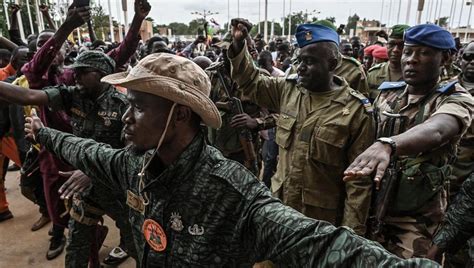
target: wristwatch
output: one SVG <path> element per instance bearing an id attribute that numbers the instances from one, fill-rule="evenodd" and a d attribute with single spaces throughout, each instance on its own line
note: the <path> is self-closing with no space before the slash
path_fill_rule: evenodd
<path id="1" fill-rule="evenodd" d="M 390 145 L 391 149 L 391 156 L 395 155 L 396 149 L 397 147 L 395 142 L 392 138 L 386 137 L 380 137 L 382 138 L 378 138 L 377 141 L 383 144 L 387 144 Z"/>

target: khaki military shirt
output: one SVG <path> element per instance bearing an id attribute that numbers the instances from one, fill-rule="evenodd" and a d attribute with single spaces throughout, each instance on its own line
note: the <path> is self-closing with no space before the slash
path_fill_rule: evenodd
<path id="1" fill-rule="evenodd" d="M 367 111 L 362 102 L 370 109 L 370 103 L 364 96 L 349 87 L 343 78 L 335 77 L 334 81 L 339 87 L 332 92 L 320 93 L 311 92 L 299 86 L 293 78 L 273 78 L 261 76 L 253 65 L 248 51 L 244 49 L 235 55 L 230 49 L 229 54 L 232 64 L 232 77 L 244 94 L 254 100 L 257 104 L 280 113 L 277 125 L 276 142 L 279 146 L 279 161 L 276 173 L 272 179 L 272 193 L 283 191 L 283 202 L 299 210 L 306 205 L 321 208 L 323 214 L 310 216 L 327 219 L 332 219 L 332 223 L 349 226 L 361 234 L 365 232 L 365 223 L 370 203 L 371 189 L 371 180 L 366 178 L 346 183 L 342 182 L 343 172 L 348 165 L 373 142 L 375 134 L 372 117 Z"/>
<path id="2" fill-rule="evenodd" d="M 390 71 L 389 68 L 389 62 L 385 62 L 376 65 L 369 69 L 367 77 L 367 80 L 370 91 L 369 96 L 371 99 L 375 99 L 381 91 L 377 88 L 384 82 L 389 82 L 402 81 L 403 79 L 404 78 L 400 75 L 399 77 L 391 77 Z"/>
<path id="3" fill-rule="evenodd" d="M 354 58 L 342 55 L 341 59 L 338 65 L 334 71 L 335 75 L 343 77 L 347 82 L 351 88 L 356 90 L 365 95 L 365 96 L 369 96 L 369 87 L 368 82 L 365 71 L 362 64 Z"/>
<path id="4" fill-rule="evenodd" d="M 430 118 L 439 114 L 447 114 L 456 117 L 461 125 L 461 132 L 445 144 L 439 147 L 412 157 L 423 158 L 427 159 L 425 162 L 441 168 L 451 163 L 455 154 L 456 146 L 462 136 L 467 130 L 471 123 L 474 107 L 474 103 L 472 98 L 466 90 L 454 83 L 445 83 L 437 85 L 428 95 L 410 95 L 404 82 L 387 83 L 380 86 L 382 91 L 375 102 L 375 106 L 378 116 L 378 133 L 382 133 L 387 117 L 381 113 L 385 111 L 391 113 L 400 114 L 406 118 L 405 131 L 419 124 L 419 121 L 424 122 Z M 425 216 L 433 222 L 440 222 L 443 218 L 446 207 L 446 196 L 444 191 L 437 191 L 438 193 L 433 199 L 426 203 L 416 211 L 410 211 L 411 217 L 406 217 L 403 215 L 393 215 L 394 219 L 388 219 L 398 222 L 408 221 L 412 223 L 415 216 Z M 419 182 L 415 176 L 412 183 L 414 187 L 420 183 L 431 183 L 434 190 L 438 185 L 432 183 L 440 183 L 421 177 Z M 395 198 L 406 198 L 406 193 L 398 192 Z M 421 111 L 423 111 L 423 116 L 421 116 Z M 409 202 L 415 202 L 414 199 Z M 422 193 L 418 193 L 420 197 Z"/>

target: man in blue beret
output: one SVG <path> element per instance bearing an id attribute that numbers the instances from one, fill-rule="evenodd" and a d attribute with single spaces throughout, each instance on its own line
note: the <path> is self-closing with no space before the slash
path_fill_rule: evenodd
<path id="1" fill-rule="evenodd" d="M 446 187 L 451 170 L 450 165 L 455 158 L 456 147 L 461 137 L 470 126 L 474 107 L 474 102 L 470 94 L 455 81 L 448 83 L 439 83 L 440 71 L 449 56 L 449 51 L 455 48 L 454 39 L 449 32 L 436 25 L 428 24 L 411 27 L 405 31 L 404 46 L 401 59 L 403 82 L 384 82 L 379 88 L 381 92 L 374 104 L 377 113 L 378 129 L 376 142 L 355 159 L 345 172 L 345 180 L 350 181 L 361 176 L 375 174 L 375 179 L 378 189 L 375 213 L 377 217 L 373 234 L 389 250 L 403 258 L 420 257 L 426 256 L 434 234 L 439 227 L 445 215 L 447 200 Z"/>
<path id="2" fill-rule="evenodd" d="M 371 181 L 369 177 L 362 177 L 348 183 L 342 181 L 344 171 L 352 160 L 372 143 L 375 132 L 373 125 L 372 107 L 366 97 L 349 87 L 345 80 L 333 74 L 340 60 L 340 55 L 338 50 L 339 36 L 333 29 L 323 25 L 303 24 L 297 28 L 296 36 L 300 50 L 298 60 L 297 75 L 280 78 L 268 77 L 261 74 L 253 64 L 245 45 L 245 38 L 248 34 L 246 29 L 237 26 L 233 26 L 233 41 L 228 53 L 232 66 L 232 77 L 246 96 L 259 105 L 281 114 L 277 122 L 276 142 L 279 146 L 279 161 L 276 172 L 272 179 L 272 193 L 286 204 L 313 218 L 327 221 L 337 226 L 348 226 L 360 235 L 364 235 L 371 195 Z"/>

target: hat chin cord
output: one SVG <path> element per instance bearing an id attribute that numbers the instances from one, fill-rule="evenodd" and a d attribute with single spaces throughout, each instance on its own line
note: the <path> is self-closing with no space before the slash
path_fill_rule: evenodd
<path id="1" fill-rule="evenodd" d="M 141 196 L 143 191 L 144 185 L 144 183 L 143 178 L 145 174 L 145 170 L 147 169 L 150 164 L 152 160 L 156 155 L 163 142 L 165 136 L 167 132 L 174 110 L 177 105 L 176 101 L 172 106 L 168 115 L 165 127 L 156 148 L 153 153 L 151 157 L 150 157 L 147 162 L 145 157 L 144 156 L 142 168 L 140 172 L 138 175 L 140 179 L 139 184 L 139 195 Z M 143 202 L 145 206 L 149 204 L 149 199 L 147 194 L 145 193 L 144 192 L 142 197 L 144 202 Z"/>

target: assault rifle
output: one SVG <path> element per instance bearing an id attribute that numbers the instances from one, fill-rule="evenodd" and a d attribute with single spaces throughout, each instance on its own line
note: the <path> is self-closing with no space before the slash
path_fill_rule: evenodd
<path id="1" fill-rule="evenodd" d="M 215 64 L 206 69 L 206 70 L 215 72 L 216 73 L 224 91 L 228 99 L 228 102 L 217 102 L 216 105 L 219 108 L 228 111 L 230 111 L 232 115 L 243 114 L 244 112 L 241 100 L 238 98 L 231 95 L 229 87 L 227 83 L 224 78 L 224 66 L 222 62 L 221 63 Z M 257 158 L 254 147 L 252 133 L 248 128 L 240 128 L 239 131 L 239 140 L 244 152 L 245 159 L 244 166 L 257 176 L 259 171 L 258 165 Z"/>

